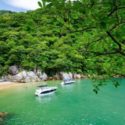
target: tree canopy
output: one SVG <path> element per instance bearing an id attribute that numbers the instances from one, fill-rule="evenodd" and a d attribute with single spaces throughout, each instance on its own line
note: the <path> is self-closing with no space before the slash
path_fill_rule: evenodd
<path id="1" fill-rule="evenodd" d="M 0 70 L 1 75 L 7 73 L 9 65 L 16 65 L 27 70 L 40 69 L 50 75 L 61 71 L 81 73 L 89 75 L 94 77 L 98 76 L 98 78 L 117 75 L 125 75 L 125 37 L 124 33 L 125 29 L 125 0 L 77 0 L 73 1 L 67 0 L 43 0 L 40 2 L 38 2 L 41 8 L 37 10 L 24 13 L 1 12 L 0 15 Z"/>

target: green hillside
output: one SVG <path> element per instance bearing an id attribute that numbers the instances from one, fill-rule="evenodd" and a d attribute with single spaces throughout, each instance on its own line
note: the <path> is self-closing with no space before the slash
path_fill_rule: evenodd
<path id="1" fill-rule="evenodd" d="M 104 76 L 125 75 L 125 32 L 125 11 L 124 0 L 85 0 L 79 0 L 72 2 L 65 2 L 65 0 L 45 0 L 43 5 L 39 3 L 41 9 L 24 13 L 7 12 L 1 11 L 0 14 L 0 74 L 2 75 L 8 73 L 8 68 L 12 65 L 16 65 L 23 69 L 29 70 L 40 69 L 50 75 L 54 74 L 61 71 L 72 72 L 87 74 L 97 76 Z"/>

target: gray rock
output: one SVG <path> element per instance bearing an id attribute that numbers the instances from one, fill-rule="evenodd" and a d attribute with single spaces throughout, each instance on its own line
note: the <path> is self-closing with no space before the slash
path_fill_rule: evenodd
<path id="1" fill-rule="evenodd" d="M 47 81 L 48 77 L 46 73 L 41 73 L 41 75 L 39 77 L 40 79 L 45 81 L 46 79 Z"/>
<path id="2" fill-rule="evenodd" d="M 36 76 L 36 75 L 33 71 L 29 71 L 28 73 L 27 71 L 27 76 L 31 78 L 37 77 Z"/>
<path id="3" fill-rule="evenodd" d="M 27 78 L 26 76 L 23 80 L 22 78 L 22 82 L 27 83 L 32 82 L 32 79 L 31 78 L 27 76 Z"/>
<path id="4" fill-rule="evenodd" d="M 15 66 L 10 66 L 9 69 L 9 73 L 13 75 L 16 75 L 18 72 L 18 67 L 14 65 Z"/>
<path id="5" fill-rule="evenodd" d="M 73 78 L 73 74 L 70 72 L 68 73 L 62 72 L 60 73 L 63 80 L 64 79 L 72 79 Z"/>
<path id="6" fill-rule="evenodd" d="M 27 73 L 27 78 L 25 79 L 30 79 L 31 82 L 36 82 L 40 81 L 39 77 L 32 71 L 28 72 Z"/>
<path id="7" fill-rule="evenodd" d="M 42 74 L 42 72 L 39 68 L 36 72 L 35 70 L 35 73 L 39 78 Z"/>
<path id="8" fill-rule="evenodd" d="M 36 82 L 40 81 L 40 80 L 36 74 L 32 71 L 27 72 L 27 70 L 26 72 L 25 70 L 17 74 L 12 76 L 13 75 L 9 75 L 8 78 L 10 81 L 17 82 L 27 83 L 28 82 Z"/>
<path id="9" fill-rule="evenodd" d="M 40 69 L 36 71 L 36 75 L 42 80 L 43 80 L 43 81 L 48 79 L 48 77 L 46 73 L 41 71 Z"/>
<path id="10" fill-rule="evenodd" d="M 27 77 L 27 72 L 25 70 L 21 72 L 16 75 L 12 76 L 9 77 L 10 80 L 14 82 L 25 82 L 25 78 Z"/>

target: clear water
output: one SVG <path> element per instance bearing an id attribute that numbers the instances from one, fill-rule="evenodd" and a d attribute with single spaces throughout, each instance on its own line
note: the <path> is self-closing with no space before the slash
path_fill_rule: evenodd
<path id="1" fill-rule="evenodd" d="M 34 94 L 36 87 L 36 85 L 28 85 L 24 87 L 15 88 L 7 90 L 1 90 L 0 93 L 0 111 L 5 111 L 10 113 L 10 114 L 5 120 L 4 125 L 125 125 L 125 79 L 121 79 L 121 86 L 117 88 L 113 87 L 110 81 L 109 85 L 102 87 L 100 92 L 96 95 L 92 90 L 92 86 L 91 81 L 87 80 L 80 80 L 78 81 L 74 84 L 68 86 L 62 87 L 58 83 L 61 81 L 57 81 L 49 82 L 50 85 L 56 84 L 59 88 L 55 94 L 44 98 L 35 97 Z"/>

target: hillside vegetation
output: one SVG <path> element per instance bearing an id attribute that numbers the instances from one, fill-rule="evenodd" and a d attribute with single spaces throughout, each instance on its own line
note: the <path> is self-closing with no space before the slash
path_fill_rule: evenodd
<path id="1" fill-rule="evenodd" d="M 73 2 L 62 0 L 44 0 L 43 3 L 39 1 L 41 8 L 35 11 L 23 12 L 18 13 L 1 11 L 0 14 L 0 75 L 7 74 L 9 66 L 16 65 L 23 69 L 29 70 L 40 69 L 50 75 L 54 74 L 61 71 L 69 72 L 73 72 L 100 76 L 100 75 L 104 76 L 123 75 L 125 74 L 125 0 L 78 0 Z"/>

